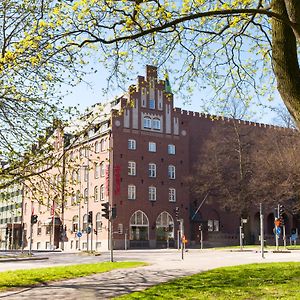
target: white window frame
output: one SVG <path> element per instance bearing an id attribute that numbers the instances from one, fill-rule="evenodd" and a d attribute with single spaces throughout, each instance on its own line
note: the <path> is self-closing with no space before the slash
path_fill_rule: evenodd
<path id="1" fill-rule="evenodd" d="M 168 154 L 173 155 L 177 154 L 176 153 L 176 146 L 173 144 L 168 144 Z"/>
<path id="2" fill-rule="evenodd" d="M 151 185 L 148 189 L 149 202 L 150 201 L 156 201 L 156 187 L 152 186 Z"/>
<path id="3" fill-rule="evenodd" d="M 134 139 L 128 139 L 128 149 L 131 150 L 136 150 L 136 140 Z"/>
<path id="4" fill-rule="evenodd" d="M 161 128 L 161 120 L 157 118 L 154 118 L 152 121 L 152 128 L 155 130 L 160 130 Z"/>
<path id="5" fill-rule="evenodd" d="M 151 152 L 156 152 L 156 143 L 154 142 L 149 142 L 148 145 L 148 151 Z"/>
<path id="6" fill-rule="evenodd" d="M 149 163 L 148 168 L 148 176 L 151 178 L 156 178 L 156 164 L 154 163 Z"/>
<path id="7" fill-rule="evenodd" d="M 128 175 L 131 176 L 136 176 L 136 162 L 132 161 L 128 161 Z"/>
<path id="8" fill-rule="evenodd" d="M 169 188 L 169 202 L 176 202 L 176 189 L 174 188 Z"/>
<path id="9" fill-rule="evenodd" d="M 128 185 L 128 199 L 131 200 L 135 200 L 136 198 L 136 186 L 134 185 Z"/>
<path id="10" fill-rule="evenodd" d="M 176 179 L 176 167 L 173 165 L 169 165 L 168 168 L 168 178 L 171 179 Z"/>
<path id="11" fill-rule="evenodd" d="M 150 117 L 146 116 L 143 118 L 143 124 L 144 128 L 149 129 L 153 128 L 151 127 L 152 121 Z"/>

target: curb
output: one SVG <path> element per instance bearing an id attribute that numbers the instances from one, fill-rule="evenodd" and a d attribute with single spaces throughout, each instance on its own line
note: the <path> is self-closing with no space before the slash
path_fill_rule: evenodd
<path id="1" fill-rule="evenodd" d="M 29 258 L 23 257 L 25 258 L 2 258 L 0 259 L 0 263 L 3 262 L 14 262 L 23 261 L 38 260 L 45 260 L 50 258 L 48 257 L 27 257 Z"/>

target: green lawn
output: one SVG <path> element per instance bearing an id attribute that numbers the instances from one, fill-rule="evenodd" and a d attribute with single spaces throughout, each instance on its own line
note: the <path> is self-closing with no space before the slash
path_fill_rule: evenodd
<path id="1" fill-rule="evenodd" d="M 23 270 L 10 271 L 0 272 L 0 291 L 2 291 L 11 288 L 21 287 L 25 287 L 57 280 L 69 279 L 72 278 L 81 277 L 93 274 L 98 273 L 106 272 L 114 269 L 127 268 L 131 268 L 146 265 L 145 263 L 139 262 L 102 262 L 104 263 L 85 264 L 65 266 L 54 267 Z"/>
<path id="2" fill-rule="evenodd" d="M 118 299 L 198 299 L 269 299 L 300 299 L 300 263 L 266 263 L 264 264 L 255 264 L 240 266 L 220 268 L 175 280 L 162 284 L 153 287 L 141 292 L 137 292 L 120 297 Z"/>

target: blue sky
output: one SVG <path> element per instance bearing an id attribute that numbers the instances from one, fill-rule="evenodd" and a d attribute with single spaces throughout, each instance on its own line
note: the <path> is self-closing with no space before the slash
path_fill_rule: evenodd
<path id="1" fill-rule="evenodd" d="M 103 94 L 103 89 L 106 89 L 107 79 L 109 74 L 103 67 L 99 66 L 98 72 L 87 76 L 84 80 L 89 83 L 82 82 L 76 87 L 71 89 L 72 92 L 65 96 L 63 100 L 64 105 L 71 106 L 78 105 L 80 111 L 84 111 L 88 107 L 99 102 L 103 103 L 112 99 L 122 93 L 121 89 L 114 89 L 109 90 L 108 94 Z M 249 116 L 249 119 L 257 122 L 270 124 L 275 123 L 276 114 L 269 109 L 258 107 L 257 104 L 253 104 L 250 109 L 252 111 Z M 194 91 L 196 92 L 191 96 L 190 103 L 186 104 L 180 97 L 179 95 L 174 94 L 175 106 L 186 110 L 199 111 L 203 111 L 202 104 L 198 99 L 204 98 L 204 92 Z M 276 94 L 274 102 L 262 103 L 269 106 L 278 107 L 282 102 L 279 96 Z M 128 81 L 128 86 L 137 82 L 134 77 Z M 141 68 L 140 75 L 145 75 L 145 68 Z M 172 74 L 169 74 L 170 80 L 172 83 Z M 205 93 L 210 93 L 207 89 Z"/>

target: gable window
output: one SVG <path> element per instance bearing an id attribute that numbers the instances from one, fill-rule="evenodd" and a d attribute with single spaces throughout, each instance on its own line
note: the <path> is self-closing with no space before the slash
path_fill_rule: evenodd
<path id="1" fill-rule="evenodd" d="M 152 186 L 150 186 L 148 190 L 149 192 L 149 200 L 152 201 L 156 201 L 156 187 Z"/>
<path id="2" fill-rule="evenodd" d="M 128 185 L 128 199 L 131 200 L 135 200 L 136 198 L 136 186 L 134 185 Z"/>
<path id="3" fill-rule="evenodd" d="M 160 119 L 155 118 L 155 119 L 152 120 L 152 123 L 153 129 L 158 130 L 162 129 L 161 128 L 161 123 Z"/>
<path id="4" fill-rule="evenodd" d="M 149 102 L 149 108 L 151 109 L 155 109 L 155 100 L 154 99 L 150 99 Z"/>
<path id="5" fill-rule="evenodd" d="M 176 173 L 175 166 L 173 165 L 169 165 L 168 168 L 168 178 L 171 179 L 175 179 L 176 177 Z"/>
<path id="6" fill-rule="evenodd" d="M 169 188 L 169 202 L 176 202 L 176 192 L 175 188 Z"/>
<path id="7" fill-rule="evenodd" d="M 128 149 L 131 150 L 135 150 L 136 148 L 136 141 L 133 139 L 129 139 L 128 142 Z"/>
<path id="8" fill-rule="evenodd" d="M 136 163 L 133 161 L 129 161 L 128 164 L 128 175 L 133 176 L 137 175 L 136 174 Z"/>
<path id="9" fill-rule="evenodd" d="M 144 117 L 143 124 L 144 124 L 144 128 L 148 128 L 151 129 L 151 118 L 149 117 Z"/>
<path id="10" fill-rule="evenodd" d="M 176 149 L 174 144 L 169 144 L 168 147 L 168 154 L 175 155 Z"/>
<path id="11" fill-rule="evenodd" d="M 156 177 L 156 164 L 153 163 L 149 163 L 148 173 L 149 177 L 154 178 Z"/>
<path id="12" fill-rule="evenodd" d="M 151 152 L 156 152 L 156 143 L 154 142 L 149 142 L 148 147 L 148 151 Z"/>

